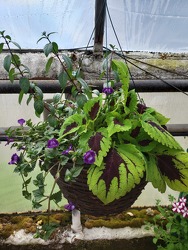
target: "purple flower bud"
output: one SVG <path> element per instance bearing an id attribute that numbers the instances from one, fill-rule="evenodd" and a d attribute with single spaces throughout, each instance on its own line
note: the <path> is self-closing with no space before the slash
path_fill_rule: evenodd
<path id="1" fill-rule="evenodd" d="M 71 211 L 75 209 L 75 205 L 71 202 L 70 202 L 64 206 L 65 209 L 69 211 Z"/>
<path id="2" fill-rule="evenodd" d="M 63 151 L 62 150 L 62 155 L 68 155 L 70 151 L 71 151 L 73 150 L 73 146 L 71 145 L 70 144 L 69 148 Z"/>
<path id="3" fill-rule="evenodd" d="M 11 156 L 11 161 L 7 164 L 17 164 L 20 160 L 20 158 L 16 153 Z"/>
<path id="4" fill-rule="evenodd" d="M 58 139 L 53 138 L 53 139 L 48 140 L 47 145 L 48 148 L 55 148 L 59 146 L 59 144 L 57 140 Z"/>
<path id="5" fill-rule="evenodd" d="M 113 93 L 114 92 L 113 88 L 109 87 L 104 87 L 106 88 L 103 88 L 102 92 L 106 94 L 107 95 L 109 95 Z"/>
<path id="6" fill-rule="evenodd" d="M 84 163 L 89 164 L 93 164 L 95 161 L 95 157 L 96 155 L 94 151 L 92 150 L 90 150 L 86 152 L 83 157 Z"/>
<path id="7" fill-rule="evenodd" d="M 18 120 L 18 122 L 22 127 L 23 125 L 25 122 L 26 121 L 22 118 Z"/>

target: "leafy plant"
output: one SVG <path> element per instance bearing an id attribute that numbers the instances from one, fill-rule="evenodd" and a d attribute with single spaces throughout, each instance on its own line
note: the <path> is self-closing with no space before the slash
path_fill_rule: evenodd
<path id="1" fill-rule="evenodd" d="M 1 51 L 6 44 L 10 53 L 4 58 L 4 67 L 8 74 L 11 82 L 18 78 L 20 87 L 19 103 L 21 103 L 24 94 L 28 96 L 27 105 L 33 99 L 36 116 L 43 114 L 44 109 L 48 110 L 48 116 L 46 120 L 34 125 L 31 120 L 26 121 L 23 119 L 19 120 L 20 127 L 14 130 L 8 128 L 7 132 L 9 143 L 13 137 L 12 147 L 18 150 L 19 154 L 14 153 L 9 164 L 15 164 L 14 171 L 21 175 L 23 182 L 23 193 L 24 197 L 31 200 L 34 208 L 40 208 L 42 201 L 48 201 L 48 210 L 50 210 L 50 201 L 61 202 L 61 192 L 54 193 L 54 189 L 61 171 L 66 169 L 64 178 L 66 182 L 76 181 L 83 169 L 87 169 L 87 183 L 90 191 L 106 205 L 123 197 L 139 184 L 144 177 L 149 182 L 161 192 L 165 192 L 167 184 L 170 188 L 183 192 L 188 192 L 188 155 L 170 133 L 166 130 L 165 125 L 169 119 L 165 117 L 154 109 L 148 107 L 138 99 L 135 90 L 129 90 L 129 70 L 124 62 L 113 59 L 113 53 L 107 57 L 108 63 L 104 64 L 103 76 L 107 79 L 103 87 L 102 93 L 88 85 L 82 76 L 80 64 L 71 60 L 68 56 L 59 52 L 58 45 L 50 40 L 51 33 L 47 35 L 45 31 L 39 41 L 46 38 L 47 42 L 44 48 L 44 54 L 48 59 L 44 68 L 49 71 L 55 59 L 60 63 L 62 70 L 58 77 L 59 82 L 62 92 L 55 94 L 51 103 L 43 101 L 43 91 L 30 78 L 30 72 L 27 66 L 23 65 L 18 55 L 14 54 L 10 47 L 10 43 L 15 43 L 2 30 L 0 37 L 5 41 L 1 43 Z M 52 170 L 56 170 L 54 181 L 50 194 L 45 194 L 46 177 Z M 35 180 L 28 176 L 38 166 L 40 171 Z M 28 191 L 31 180 L 37 188 L 32 191 Z M 71 99 L 65 99 L 63 94 L 68 91 L 71 95 Z M 66 166 L 71 162 L 72 168 Z M 119 88 L 116 83 L 121 83 Z M 21 142 L 15 140 L 21 138 Z"/>
<path id="2" fill-rule="evenodd" d="M 179 198 L 179 202 L 176 202 L 174 197 L 170 195 L 169 196 L 169 200 L 171 204 L 169 206 L 165 207 L 160 205 L 160 200 L 157 201 L 157 206 L 159 213 L 159 214 L 154 217 L 152 223 L 147 223 L 147 229 L 153 229 L 154 231 L 154 236 L 153 240 L 154 244 L 158 244 L 159 242 L 158 249 L 159 250 L 183 250 L 188 249 L 188 214 L 187 199 L 184 197 Z"/>

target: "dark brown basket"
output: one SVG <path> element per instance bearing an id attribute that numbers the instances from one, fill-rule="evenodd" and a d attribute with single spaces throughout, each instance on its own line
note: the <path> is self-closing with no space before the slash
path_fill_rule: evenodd
<path id="1" fill-rule="evenodd" d="M 95 196 L 93 194 L 89 189 L 87 183 L 87 168 L 84 168 L 79 176 L 77 177 L 75 182 L 65 182 L 64 179 L 65 167 L 61 172 L 59 177 L 57 183 L 63 195 L 68 201 L 73 203 L 81 212 L 81 213 L 96 216 L 103 216 L 113 214 L 118 214 L 131 207 L 131 206 L 136 200 L 141 193 L 147 183 L 144 177 L 139 184 L 134 187 L 131 191 L 121 198 L 110 203 L 105 205 Z M 52 168 L 51 173 L 54 177 L 56 174 L 56 169 Z"/>

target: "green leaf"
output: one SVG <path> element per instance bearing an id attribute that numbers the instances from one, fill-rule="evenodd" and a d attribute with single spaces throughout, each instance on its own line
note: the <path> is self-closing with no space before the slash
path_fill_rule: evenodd
<path id="1" fill-rule="evenodd" d="M 96 97 L 87 101 L 84 106 L 83 109 L 86 116 L 90 120 L 94 120 L 92 121 L 96 120 L 99 115 L 102 105 L 102 95 L 98 96 L 100 97 Z"/>
<path id="2" fill-rule="evenodd" d="M 165 116 L 153 109 L 153 112 L 150 113 L 157 119 L 161 126 L 162 125 L 166 125 L 166 123 L 171 119 L 166 117 Z"/>
<path id="3" fill-rule="evenodd" d="M 21 77 L 23 78 L 20 78 L 19 83 L 20 86 L 22 91 L 26 94 L 29 92 L 30 87 L 30 83 L 28 78 L 24 77 Z"/>
<path id="4" fill-rule="evenodd" d="M 141 179 L 144 177 L 145 169 L 145 161 L 144 157 L 140 152 L 134 145 L 128 145 L 121 145 L 116 148 L 118 150 L 111 148 L 108 152 L 104 158 L 100 166 L 91 166 L 88 172 L 88 184 L 89 188 L 104 204 L 108 204 L 116 199 L 122 197 L 132 190 L 136 185 L 140 183 Z"/>
<path id="5" fill-rule="evenodd" d="M 127 131 L 131 129 L 132 125 L 131 121 L 128 119 L 123 119 L 123 121 L 122 121 L 119 119 L 115 117 L 114 116 L 114 115 L 109 113 L 109 114 L 106 120 L 108 126 L 107 128 L 109 136 L 113 136 L 112 135 L 118 132 L 122 132 Z"/>
<path id="6" fill-rule="evenodd" d="M 23 189 L 22 194 L 27 200 L 31 200 L 31 193 L 27 192 L 29 191 L 24 190 Z"/>
<path id="7" fill-rule="evenodd" d="M 137 95 L 134 89 L 132 91 L 131 89 L 128 93 L 128 96 L 126 105 L 129 109 L 131 112 L 135 112 L 137 109 L 137 104 L 138 102 Z"/>
<path id="8" fill-rule="evenodd" d="M 72 115 L 68 117 L 67 117 L 62 126 L 60 130 L 60 135 L 61 137 L 59 138 L 62 138 L 68 134 L 69 134 L 73 133 L 77 131 L 82 127 L 83 115 L 79 114 L 74 114 Z"/>
<path id="9" fill-rule="evenodd" d="M 49 43 L 45 45 L 43 50 L 46 57 L 53 51 L 53 47 L 52 43 Z"/>
<path id="10" fill-rule="evenodd" d="M 66 86 L 68 79 L 67 73 L 65 72 L 61 72 L 58 77 L 59 82 L 62 90 L 64 90 Z"/>
<path id="11" fill-rule="evenodd" d="M 20 105 L 21 103 L 23 98 L 24 92 L 21 90 L 19 94 L 18 101 Z"/>
<path id="12" fill-rule="evenodd" d="M 52 42 L 53 49 L 53 53 L 56 54 L 58 53 L 58 44 L 54 42 Z"/>
<path id="13" fill-rule="evenodd" d="M 44 178 L 43 173 L 40 173 L 36 176 L 36 180 L 33 180 L 33 184 L 38 187 L 41 188 L 45 187 L 44 186 Z"/>
<path id="14" fill-rule="evenodd" d="M 11 39 L 12 38 L 8 35 L 7 35 L 4 37 L 10 41 Z"/>
<path id="15" fill-rule="evenodd" d="M 182 147 L 180 145 L 169 132 L 162 127 L 158 124 L 156 122 L 150 121 L 146 121 L 148 122 L 141 121 L 141 124 L 145 132 L 154 140 L 162 144 L 163 145 L 168 147 L 171 148 L 182 150 Z"/>
<path id="16" fill-rule="evenodd" d="M 166 184 L 157 166 L 156 161 L 154 157 L 155 156 L 149 155 L 150 156 L 146 157 L 147 161 L 146 168 L 146 179 L 147 181 L 152 183 L 153 187 L 158 189 L 160 191 L 158 192 L 164 193 L 166 190 Z"/>
<path id="17" fill-rule="evenodd" d="M 100 167 L 102 163 L 104 160 L 104 158 L 107 154 L 110 148 L 112 143 L 112 139 L 108 134 L 107 129 L 102 127 L 93 134 L 92 135 L 88 140 L 88 143 L 87 143 L 90 149 L 94 151 L 96 154 L 95 165 Z"/>
<path id="18" fill-rule="evenodd" d="M 0 54 L 3 50 L 4 43 L 0 43 Z"/>
<path id="19" fill-rule="evenodd" d="M 4 59 L 4 61 L 3 65 L 6 71 L 9 72 L 11 64 L 12 58 L 12 56 L 11 55 L 7 55 Z"/>
<path id="20" fill-rule="evenodd" d="M 21 48 L 19 44 L 17 42 L 11 41 L 11 43 L 15 45 L 15 46 L 21 50 Z"/>
<path id="21" fill-rule="evenodd" d="M 31 74 L 30 69 L 25 65 L 21 64 L 21 65 L 24 69 L 23 72 L 29 74 L 30 77 Z"/>
<path id="22" fill-rule="evenodd" d="M 37 200 L 37 202 L 41 200 L 44 196 L 44 188 L 40 188 L 32 191 L 35 199 L 36 202 Z"/>
<path id="23" fill-rule="evenodd" d="M 62 94 L 60 93 L 56 93 L 53 97 L 53 101 L 54 103 L 58 103 L 61 99 L 62 98 Z"/>
<path id="24" fill-rule="evenodd" d="M 78 107 L 82 108 L 87 101 L 87 99 L 85 95 L 83 94 L 78 94 L 76 97 L 76 101 L 78 105 Z"/>
<path id="25" fill-rule="evenodd" d="M 34 101 L 34 108 L 37 114 L 39 115 L 43 112 L 44 108 L 44 104 L 42 100 L 41 100 L 38 99 Z"/>
<path id="26" fill-rule="evenodd" d="M 87 95 L 90 100 L 92 97 L 91 91 L 89 86 L 88 85 L 85 81 L 85 80 L 80 77 L 78 77 L 76 78 L 79 83 L 81 84 L 85 94 Z"/>
<path id="27" fill-rule="evenodd" d="M 62 199 L 62 193 L 63 192 L 59 191 L 55 193 L 50 196 L 50 200 L 54 200 L 55 203 L 59 203 Z"/>
<path id="28" fill-rule="evenodd" d="M 72 71 L 72 61 L 71 60 L 67 55 L 63 54 L 62 57 L 68 69 Z"/>
<path id="29" fill-rule="evenodd" d="M 50 57 L 47 62 L 45 68 L 46 73 L 48 73 L 50 69 L 54 59 L 53 57 Z"/>
<path id="30" fill-rule="evenodd" d="M 25 185 L 27 186 L 31 181 L 32 178 L 31 177 L 25 181 L 24 184 Z"/>
<path id="31" fill-rule="evenodd" d="M 123 93 L 124 97 L 124 101 L 126 102 L 128 93 L 129 85 L 129 71 L 127 66 L 124 62 L 117 60 L 112 60 L 112 68 L 115 72 L 116 73 L 118 74 L 120 81 L 122 84 Z"/>
<path id="32" fill-rule="evenodd" d="M 157 238 L 153 238 L 153 243 L 156 244 L 158 240 Z"/>
<path id="33" fill-rule="evenodd" d="M 146 168 L 146 162 L 143 154 L 137 149 L 135 145 L 130 144 L 122 145 L 124 144 L 117 146 L 117 150 L 118 152 L 124 160 L 124 157 L 129 159 L 131 164 L 129 165 L 128 166 L 129 172 L 133 174 L 135 181 L 138 184 L 140 181 L 140 177 L 141 179 L 144 175 Z M 131 167 L 132 163 L 134 167 Z"/>
<path id="34" fill-rule="evenodd" d="M 35 93 L 37 98 L 40 98 L 38 99 L 43 100 L 43 93 L 41 89 L 40 87 L 39 89 L 39 87 L 35 85 L 34 88 Z"/>
<path id="35" fill-rule="evenodd" d="M 32 100 L 33 96 L 30 94 L 28 98 L 26 103 L 27 103 L 28 106 L 31 100 Z"/>
<path id="36" fill-rule="evenodd" d="M 38 209 L 43 206 L 38 202 L 34 200 L 32 200 L 32 204 L 33 208 Z"/>
<path id="37" fill-rule="evenodd" d="M 47 120 L 50 125 L 50 126 L 55 127 L 58 125 L 58 121 L 57 120 L 54 116 L 50 115 L 49 115 L 47 119 Z"/>
<path id="38" fill-rule="evenodd" d="M 75 178 L 79 176 L 83 168 L 83 166 L 77 166 L 72 168 L 71 167 L 70 171 L 72 175 L 73 178 Z"/>
<path id="39" fill-rule="evenodd" d="M 160 173 L 164 180 L 171 189 L 181 192 L 188 192 L 188 153 L 171 149 L 167 150 L 169 151 L 165 150 L 159 154 L 157 154 L 155 158 L 156 164 L 160 172 Z"/>
<path id="40" fill-rule="evenodd" d="M 11 68 L 9 71 L 9 80 L 13 83 L 14 82 L 15 72 L 15 68 Z"/>

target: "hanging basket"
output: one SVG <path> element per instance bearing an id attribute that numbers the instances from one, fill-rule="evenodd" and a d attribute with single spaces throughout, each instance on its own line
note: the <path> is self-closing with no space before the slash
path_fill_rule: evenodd
<path id="1" fill-rule="evenodd" d="M 76 179 L 76 181 L 72 182 L 65 182 L 64 179 L 66 166 L 63 168 L 57 181 L 57 183 L 63 195 L 68 201 L 73 203 L 81 212 L 81 213 L 96 216 L 103 216 L 113 214 L 118 214 L 131 207 L 131 206 L 137 199 L 141 193 L 147 183 L 144 176 L 141 180 L 141 182 L 134 187 L 131 191 L 124 196 L 119 199 L 112 202 L 106 205 L 105 205 L 95 196 L 93 194 L 89 189 L 87 183 L 87 168 L 83 168 L 82 172 Z M 56 169 L 54 168 L 51 170 L 51 174 L 55 177 L 56 173 Z M 71 168 L 71 164 L 70 165 Z"/>

